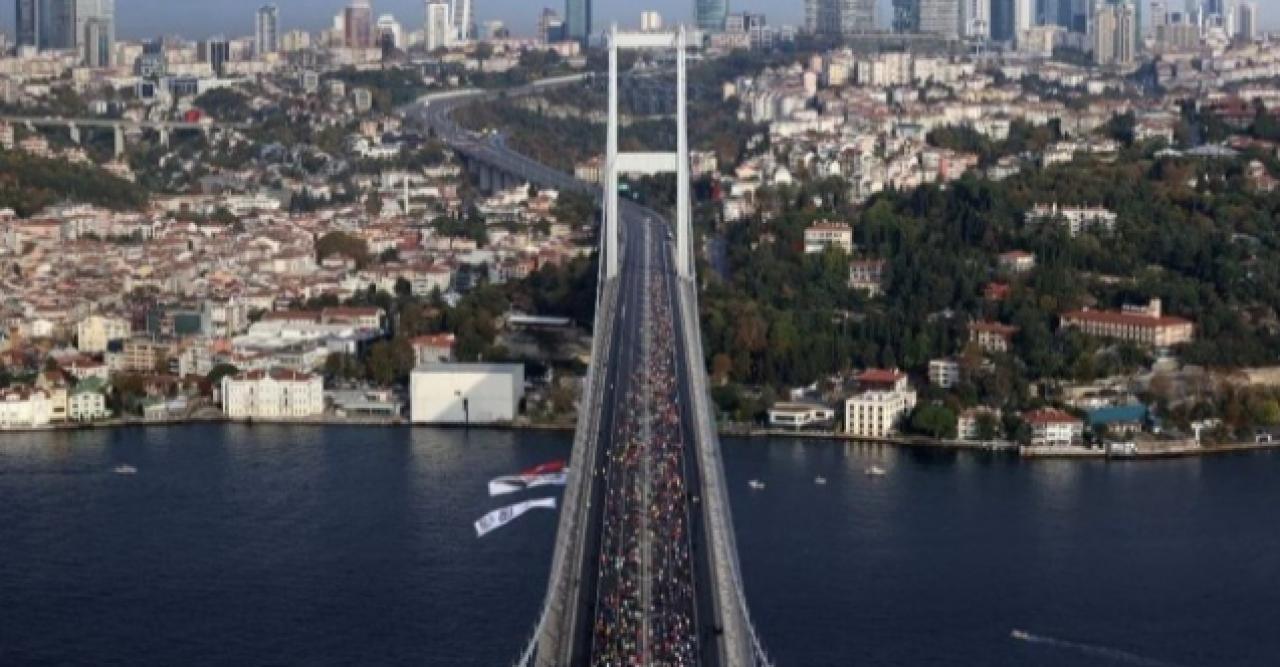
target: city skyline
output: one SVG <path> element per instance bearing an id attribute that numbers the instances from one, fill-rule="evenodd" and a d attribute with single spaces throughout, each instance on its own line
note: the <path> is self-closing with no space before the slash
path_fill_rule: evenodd
<path id="1" fill-rule="evenodd" d="M 264 0 L 227 0 L 223 3 L 179 6 L 165 0 L 128 0 L 117 7 L 116 32 L 120 39 L 137 39 L 162 34 L 178 34 L 195 39 L 218 34 L 253 36 L 255 12 L 264 4 Z M 690 0 L 653 0 L 640 6 L 598 1 L 592 3 L 593 28 L 597 33 L 616 20 L 622 26 L 638 25 L 640 11 L 652 9 L 661 13 L 665 23 L 694 22 L 694 2 Z M 538 17 L 544 6 L 564 15 L 564 0 L 528 3 L 511 0 L 493 0 L 474 4 L 477 22 L 500 19 L 517 35 L 536 35 Z M 302 29 L 316 31 L 331 25 L 332 17 L 346 6 L 345 0 L 292 0 L 278 3 L 281 11 L 281 30 Z M 766 0 L 728 0 L 729 12 L 751 11 L 765 13 L 771 24 L 803 25 L 805 1 L 795 0 L 784 5 Z M 389 13 L 394 14 L 402 23 L 420 29 L 424 18 L 422 0 L 373 0 L 374 17 Z M 1280 6 L 1259 3 L 1259 29 L 1272 31 L 1280 26 Z M 14 39 L 14 4 L 9 0 L 0 13 L 0 28 Z M 892 19 L 892 0 L 877 0 L 876 25 L 887 28 Z"/>

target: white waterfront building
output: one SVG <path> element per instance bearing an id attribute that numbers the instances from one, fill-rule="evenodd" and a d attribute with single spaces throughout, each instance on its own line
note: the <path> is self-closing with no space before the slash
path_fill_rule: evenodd
<path id="1" fill-rule="evenodd" d="M 233 419 L 294 419 L 318 416 L 324 413 L 323 381 L 320 376 L 282 368 L 274 368 L 270 370 L 255 370 L 224 378 L 221 387 L 223 408 L 227 416 Z"/>

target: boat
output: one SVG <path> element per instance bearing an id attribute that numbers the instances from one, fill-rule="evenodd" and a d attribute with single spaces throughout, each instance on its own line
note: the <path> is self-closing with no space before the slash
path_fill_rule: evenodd
<path id="1" fill-rule="evenodd" d="M 1025 631 L 1018 629 L 1013 629 L 1010 634 L 1012 638 L 1027 641 L 1031 639 L 1030 635 Z"/>
<path id="2" fill-rule="evenodd" d="M 753 479 L 748 482 L 749 486 L 752 490 L 761 490 L 765 488 L 765 483 L 755 479 Z"/>
<path id="3" fill-rule="evenodd" d="M 821 476 L 819 476 L 814 479 L 815 484 L 820 485 L 825 485 L 827 482 L 826 478 Z"/>
<path id="4" fill-rule="evenodd" d="M 887 471 L 879 466 L 872 465 L 865 470 L 866 475 L 875 477 L 887 475 Z"/>
<path id="5" fill-rule="evenodd" d="M 138 469 L 134 466 L 126 464 L 122 464 L 114 467 L 113 472 L 119 475 L 135 475 Z"/>

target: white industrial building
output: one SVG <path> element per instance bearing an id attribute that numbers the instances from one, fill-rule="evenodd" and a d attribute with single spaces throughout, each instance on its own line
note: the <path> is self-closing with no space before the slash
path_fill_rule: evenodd
<path id="1" fill-rule="evenodd" d="M 524 394 L 524 366 L 518 364 L 455 363 L 435 363 L 421 365 L 411 373 L 410 400 L 411 422 L 419 423 L 487 424 L 512 421 L 518 415 L 520 403 Z"/>

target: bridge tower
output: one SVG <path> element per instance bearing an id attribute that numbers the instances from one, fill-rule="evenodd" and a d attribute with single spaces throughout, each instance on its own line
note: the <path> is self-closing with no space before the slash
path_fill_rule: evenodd
<path id="1" fill-rule="evenodd" d="M 615 23 L 609 34 L 609 106 L 604 187 L 604 199 L 606 278 L 617 277 L 619 270 L 620 223 L 619 176 L 626 174 L 651 175 L 665 173 L 675 173 L 677 186 L 676 209 L 676 248 L 677 274 L 684 279 L 692 279 L 694 271 L 690 244 L 692 236 L 690 202 L 690 170 L 687 123 L 687 34 L 683 26 L 672 32 L 619 32 Z M 618 105 L 618 52 L 622 50 L 675 51 L 677 77 L 676 84 L 677 98 L 676 102 L 677 144 L 675 152 L 620 153 L 618 149 L 619 116 Z"/>

